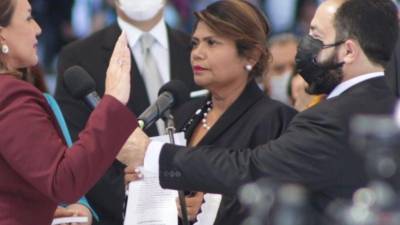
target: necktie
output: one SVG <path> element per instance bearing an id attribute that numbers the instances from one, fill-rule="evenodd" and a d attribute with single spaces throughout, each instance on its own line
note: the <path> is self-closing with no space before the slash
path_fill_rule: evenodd
<path id="1" fill-rule="evenodd" d="M 160 73 L 158 69 L 156 61 L 151 52 L 151 48 L 155 41 L 156 41 L 152 35 L 148 33 L 143 33 L 140 40 L 142 55 L 143 53 L 143 63 L 142 76 L 144 80 L 147 92 L 150 102 L 150 104 L 155 102 L 158 96 L 158 91 L 163 84 Z M 158 130 L 160 134 L 165 134 L 165 127 L 163 121 L 160 120 L 156 122 Z"/>

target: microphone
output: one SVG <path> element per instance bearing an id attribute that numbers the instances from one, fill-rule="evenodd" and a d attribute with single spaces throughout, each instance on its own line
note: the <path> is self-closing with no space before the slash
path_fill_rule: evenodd
<path id="1" fill-rule="evenodd" d="M 69 68 L 64 72 L 64 83 L 67 89 L 74 98 L 79 99 L 83 99 L 84 101 L 90 108 L 92 111 L 96 107 L 100 100 L 99 96 L 95 90 L 96 85 L 93 79 L 86 70 L 79 66 L 73 66 Z"/>
<path id="2" fill-rule="evenodd" d="M 138 118 L 138 123 L 141 128 L 145 129 L 152 125 L 156 121 L 163 116 L 164 112 L 165 112 L 169 109 L 176 107 L 180 105 L 188 100 L 190 94 L 188 89 L 182 81 L 178 80 L 172 80 L 161 87 L 158 94 L 159 96 L 156 101 L 145 110 Z"/>

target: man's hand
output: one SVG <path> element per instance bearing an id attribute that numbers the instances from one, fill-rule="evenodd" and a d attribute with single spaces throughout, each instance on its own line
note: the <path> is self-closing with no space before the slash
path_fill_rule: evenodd
<path id="1" fill-rule="evenodd" d="M 187 210 L 188 216 L 190 221 L 195 221 L 200 209 L 203 202 L 204 193 L 202 192 L 196 192 L 194 196 L 186 196 L 185 199 Z M 176 201 L 177 208 L 179 217 L 182 218 L 181 211 L 181 207 L 179 202 L 179 198 L 177 198 Z"/>
<path id="2" fill-rule="evenodd" d="M 146 150 L 150 141 L 147 135 L 140 128 L 136 128 L 134 132 L 130 135 L 128 139 L 118 154 L 116 158 L 121 162 L 126 165 L 133 168 L 136 168 L 143 165 L 144 161 L 144 158 Z"/>

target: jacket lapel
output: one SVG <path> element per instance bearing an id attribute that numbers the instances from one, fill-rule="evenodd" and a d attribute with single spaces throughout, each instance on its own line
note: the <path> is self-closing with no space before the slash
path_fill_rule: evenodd
<path id="1" fill-rule="evenodd" d="M 219 119 L 199 143 L 198 145 L 204 145 L 212 143 L 234 124 L 238 120 L 239 120 L 241 116 L 247 112 L 249 108 L 262 98 L 265 97 L 263 93 L 258 87 L 254 80 L 249 82 L 242 94 L 239 97 L 228 109 Z"/>

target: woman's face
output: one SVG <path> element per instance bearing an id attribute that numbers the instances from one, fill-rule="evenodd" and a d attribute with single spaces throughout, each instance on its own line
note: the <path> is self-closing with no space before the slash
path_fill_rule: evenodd
<path id="1" fill-rule="evenodd" d="M 237 84 L 243 84 L 247 83 L 248 75 L 247 71 L 245 69 L 245 65 L 249 63 L 245 58 L 238 55 L 237 49 L 234 41 L 230 39 L 215 34 L 205 23 L 200 21 L 197 26 L 192 36 L 192 40 L 191 63 L 194 74 L 194 79 L 196 84 L 207 89 L 216 90 L 219 88 Z"/>
<path id="2" fill-rule="evenodd" d="M 31 7 L 27 0 L 15 0 L 15 10 L 12 16 L 10 24 L 6 27 L 0 27 L 0 43 L 5 44 L 9 47 L 9 51 L 4 57 L 7 64 L 10 69 L 17 69 L 32 66 L 38 64 L 37 47 L 37 36 L 41 33 L 41 29 L 31 15 Z"/>

